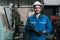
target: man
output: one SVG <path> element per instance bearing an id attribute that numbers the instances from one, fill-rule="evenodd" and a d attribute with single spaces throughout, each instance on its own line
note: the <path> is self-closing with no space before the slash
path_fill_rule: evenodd
<path id="1" fill-rule="evenodd" d="M 30 33 L 30 37 L 29 40 L 46 40 L 46 34 L 50 33 L 52 30 L 52 26 L 48 17 L 42 14 L 41 12 L 42 8 L 41 10 L 42 6 L 41 3 L 38 1 L 36 1 L 33 5 L 33 6 L 35 13 L 35 14 L 29 17 L 28 18 L 26 24 L 25 31 Z"/>
<path id="2" fill-rule="evenodd" d="M 17 10 L 18 9 L 13 8 L 15 9 L 12 9 L 12 13 L 13 11 L 12 16 L 12 28 L 13 26 L 15 28 L 13 36 L 13 40 L 18 40 L 20 35 L 20 30 L 19 32 L 20 28 L 19 30 L 20 24 L 20 16 Z M 16 26 L 14 26 L 14 25 L 15 25 Z"/>

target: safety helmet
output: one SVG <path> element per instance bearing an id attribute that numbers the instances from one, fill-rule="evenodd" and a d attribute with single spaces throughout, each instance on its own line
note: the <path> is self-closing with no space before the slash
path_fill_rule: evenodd
<path id="1" fill-rule="evenodd" d="M 41 6 L 42 5 L 39 1 L 35 1 L 37 2 L 34 2 L 33 7 L 37 5 Z"/>

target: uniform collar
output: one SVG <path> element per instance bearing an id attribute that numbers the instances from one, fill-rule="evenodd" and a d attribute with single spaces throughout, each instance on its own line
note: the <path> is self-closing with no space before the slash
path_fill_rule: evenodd
<path id="1" fill-rule="evenodd" d="M 41 12 L 38 18 L 41 18 L 42 17 L 42 13 Z M 36 14 L 34 14 L 33 17 L 36 18 Z"/>

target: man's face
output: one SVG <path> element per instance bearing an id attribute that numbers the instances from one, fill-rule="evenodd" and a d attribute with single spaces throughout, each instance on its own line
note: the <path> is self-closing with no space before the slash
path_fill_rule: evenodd
<path id="1" fill-rule="evenodd" d="M 35 14 L 36 13 L 37 14 L 41 12 L 41 6 L 37 5 L 34 7 Z"/>

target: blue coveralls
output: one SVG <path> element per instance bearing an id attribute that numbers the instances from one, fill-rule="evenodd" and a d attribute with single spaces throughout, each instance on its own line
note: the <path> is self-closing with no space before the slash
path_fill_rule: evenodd
<path id="1" fill-rule="evenodd" d="M 52 26 L 48 17 L 42 14 L 39 15 L 38 20 L 35 15 L 36 14 L 33 15 L 29 17 L 28 17 L 25 28 L 26 31 L 29 31 L 29 28 L 28 23 L 34 24 L 33 25 L 35 29 L 36 30 L 41 31 L 45 30 L 47 34 L 51 32 L 52 30 Z M 41 35 L 43 36 L 39 37 L 33 32 L 31 33 L 30 34 L 30 39 L 28 40 L 46 40 L 46 35 Z"/>

